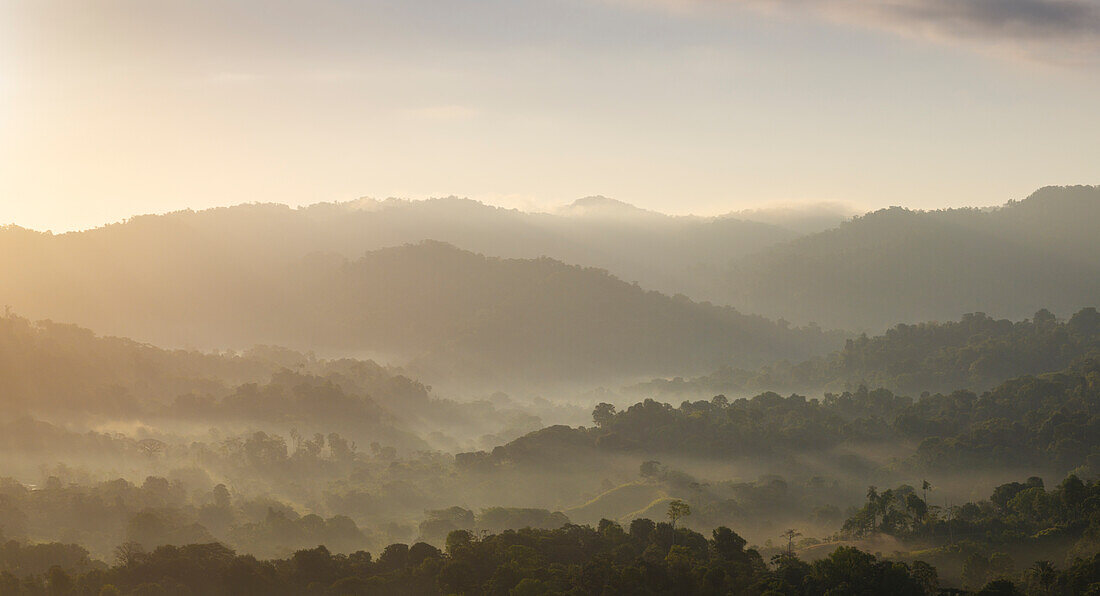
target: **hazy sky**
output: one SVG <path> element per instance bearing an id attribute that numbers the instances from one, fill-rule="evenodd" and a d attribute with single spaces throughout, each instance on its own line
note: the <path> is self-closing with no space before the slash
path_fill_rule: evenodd
<path id="1" fill-rule="evenodd" d="M 771 202 L 841 200 L 867 208 L 895 204 L 919 207 L 1004 203 L 1046 184 L 1100 184 L 1100 0 L 450 0 L 338 1 L 0 0 L 0 222 L 54 230 L 88 227 L 140 213 L 258 201 L 300 204 L 363 197 L 460 195 L 508 206 L 543 208 L 597 193 L 668 213 L 718 213 Z"/>

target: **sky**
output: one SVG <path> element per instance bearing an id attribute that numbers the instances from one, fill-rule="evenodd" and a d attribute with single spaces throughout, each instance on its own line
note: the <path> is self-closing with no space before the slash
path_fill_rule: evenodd
<path id="1" fill-rule="evenodd" d="M 896 204 L 916 208 L 1001 204 L 1049 184 L 1100 184 L 1100 0 L 404 0 L 398 1 L 0 0 L 0 223 L 58 231 L 92 227 L 133 215 L 260 201 L 295 205 L 366 198 L 460 196 L 509 207 L 540 211 L 597 193 L 667 213 L 715 214 L 765 205 L 840 201 L 863 210 Z"/>

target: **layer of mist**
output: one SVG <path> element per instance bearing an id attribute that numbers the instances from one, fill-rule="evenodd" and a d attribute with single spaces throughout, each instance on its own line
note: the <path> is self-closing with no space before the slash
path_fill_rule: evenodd
<path id="1" fill-rule="evenodd" d="M 581 581 L 635 587 L 644 570 L 669 593 L 724 593 L 770 585 L 785 594 L 834 581 L 833 565 L 852 576 L 833 593 L 870 581 L 862 592 L 930 594 L 938 587 L 978 588 L 1000 580 L 1048 595 L 1050 585 L 1084 585 L 1100 546 L 1100 316 L 1095 308 L 1098 246 L 1090 228 L 1100 197 L 1092 186 L 1044 190 L 998 209 L 932 211 L 882 210 L 827 229 L 836 211 L 756 212 L 721 218 L 670 217 L 600 197 L 585 198 L 554 214 L 525 214 L 461 200 L 355 202 L 296 209 L 263 204 L 147 217 L 59 237 L 12 227 L 0 232 L 0 373 L 0 593 L 104 593 L 109 578 L 134 594 L 160 593 L 144 584 L 210 593 L 554 593 Z M 164 571 L 175 565 L 234 569 L 205 584 Z M 791 320 L 887 331 L 857 335 Z"/>

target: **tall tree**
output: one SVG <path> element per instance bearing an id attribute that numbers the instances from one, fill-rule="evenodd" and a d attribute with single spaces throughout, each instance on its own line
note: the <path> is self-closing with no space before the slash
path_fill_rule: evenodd
<path id="1" fill-rule="evenodd" d="M 677 499 L 670 502 L 667 512 L 667 515 L 674 529 L 677 522 L 680 519 L 691 515 L 691 510 L 689 505 L 683 501 Z"/>
<path id="2" fill-rule="evenodd" d="M 788 540 L 787 556 L 793 557 L 793 540 L 797 537 L 802 536 L 802 533 L 794 529 L 788 529 L 781 535 Z"/>

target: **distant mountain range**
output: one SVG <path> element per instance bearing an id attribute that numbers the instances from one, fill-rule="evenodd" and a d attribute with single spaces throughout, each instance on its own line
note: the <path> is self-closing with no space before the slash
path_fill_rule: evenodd
<path id="1" fill-rule="evenodd" d="M 797 237 L 798 233 L 778 225 L 728 217 L 676 217 L 643 210 L 605 197 L 586 197 L 551 214 L 504 209 L 454 197 L 422 201 L 365 199 L 344 203 L 324 203 L 298 209 L 272 204 L 247 204 L 233 207 L 134 217 L 127 221 L 87 231 L 51 236 L 11 227 L 0 234 L 0 261 L 9 260 L 4 272 L 15 272 L 37 262 L 49 270 L 79 278 L 87 269 L 81 261 L 98 257 L 117 263 L 125 273 L 143 274 L 168 263 L 202 262 L 195 257 L 206 255 L 231 268 L 233 261 L 252 270 L 300 258 L 312 252 L 333 253 L 355 259 L 367 251 L 433 239 L 490 256 L 517 258 L 550 257 L 572 264 L 604 268 L 624 280 L 670 294 L 702 295 L 713 282 L 707 271 L 727 266 L 733 259 Z M 20 311 L 30 314 L 35 306 L 19 303 Z M 21 278 L 7 278 L 0 283 L 16 284 Z M 759 215 L 777 221 L 775 213 Z M 837 212 L 835 223 L 845 217 Z"/>
<path id="2" fill-rule="evenodd" d="M 191 226 L 186 217 L 152 217 L 81 234 L 51 236 L 14 229 L 4 232 L 3 288 L 0 300 L 33 317 L 77 322 L 97 330 L 169 346 L 228 347 L 274 344 L 335 354 L 382 355 L 427 379 L 522 379 L 572 382 L 708 371 L 731 361 L 751 366 L 781 358 L 804 358 L 833 349 L 843 338 L 816 328 L 798 329 L 721 307 L 660 294 L 620 280 L 602 270 L 572 266 L 550 259 L 502 259 L 487 257 L 434 241 L 372 251 L 355 260 L 330 252 L 315 252 L 293 258 L 287 254 L 295 226 L 280 232 L 276 217 L 263 229 L 212 219 L 215 225 Z"/>
<path id="3" fill-rule="evenodd" d="M 703 374 L 722 366 L 750 367 L 780 359 L 800 360 L 840 348 L 842 337 L 742 313 L 842 329 L 878 331 L 899 322 L 953 320 L 967 311 L 1020 319 L 1046 307 L 1063 317 L 1100 299 L 1100 187 L 1050 187 L 999 208 L 921 212 L 892 207 L 846 221 L 837 206 L 753 211 L 711 218 L 668 216 L 603 197 L 586 197 L 551 214 L 502 209 L 463 199 L 358 201 L 299 208 L 260 204 L 140 217 L 88 231 L 54 235 L 11 226 L 0 230 L 0 302 L 31 318 L 49 318 L 162 345 L 208 348 L 276 344 L 328 353 L 352 353 L 416 365 L 412 370 L 428 379 L 449 376 L 579 379 Z"/>

